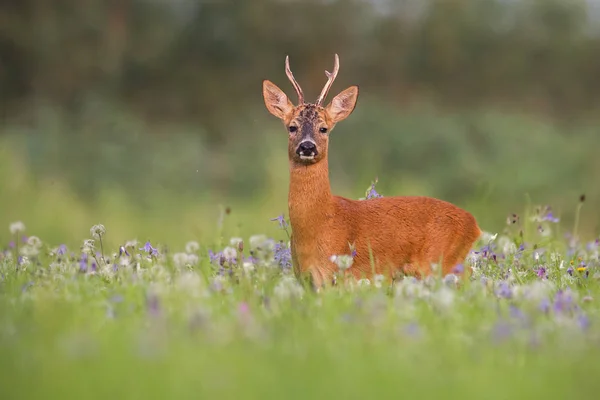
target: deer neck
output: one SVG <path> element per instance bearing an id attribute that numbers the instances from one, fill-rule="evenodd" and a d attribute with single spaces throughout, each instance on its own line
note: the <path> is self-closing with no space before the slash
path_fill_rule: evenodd
<path id="1" fill-rule="evenodd" d="M 327 158 L 316 164 L 310 165 L 301 165 L 290 162 L 290 184 L 288 201 L 290 222 L 295 235 L 302 235 L 303 232 L 315 232 L 315 229 L 324 224 L 333 206 L 333 200 L 330 185 Z"/>

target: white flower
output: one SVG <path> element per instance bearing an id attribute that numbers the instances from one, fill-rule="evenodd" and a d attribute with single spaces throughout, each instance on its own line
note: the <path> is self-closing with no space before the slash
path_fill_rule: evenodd
<path id="1" fill-rule="evenodd" d="M 374 277 L 374 286 L 377 288 L 381 288 L 383 283 L 385 279 L 385 276 L 380 274 L 376 274 Z"/>
<path id="2" fill-rule="evenodd" d="M 274 247 L 275 243 L 272 239 L 269 239 L 266 235 L 260 234 L 262 235 L 252 235 L 249 239 L 250 250 L 254 251 L 258 249 L 265 251 L 272 251 Z"/>
<path id="3" fill-rule="evenodd" d="M 337 265 L 340 270 L 344 270 L 348 269 L 352 266 L 353 262 L 353 257 L 349 255 L 332 255 L 330 258 L 331 261 Z"/>
<path id="4" fill-rule="evenodd" d="M 134 239 L 134 240 L 127 241 L 124 246 L 126 248 L 137 248 L 138 244 L 138 241 Z"/>
<path id="5" fill-rule="evenodd" d="M 232 262 L 237 256 L 237 250 L 233 247 L 227 246 L 229 247 L 224 248 L 223 251 L 223 255 L 228 262 Z"/>
<path id="6" fill-rule="evenodd" d="M 32 247 L 37 248 L 41 247 L 42 243 L 42 242 L 38 237 L 34 236 L 30 236 L 27 240 L 27 244 Z"/>
<path id="7" fill-rule="evenodd" d="M 82 252 L 87 253 L 91 253 L 93 252 L 95 248 L 95 244 L 94 240 L 90 239 L 86 239 L 83 244 L 82 248 Z"/>
<path id="8" fill-rule="evenodd" d="M 357 284 L 359 287 L 364 286 L 370 286 L 371 283 L 369 279 L 364 278 L 357 281 Z"/>
<path id="9" fill-rule="evenodd" d="M 105 227 L 102 224 L 98 224 L 91 227 L 90 232 L 91 237 L 95 239 L 101 239 L 101 237 L 105 235 L 106 231 Z"/>
<path id="10" fill-rule="evenodd" d="M 186 253 L 196 253 L 199 249 L 200 246 L 199 246 L 198 242 L 194 241 L 189 241 L 185 246 Z"/>
<path id="11" fill-rule="evenodd" d="M 230 240 L 230 245 L 234 247 L 238 247 L 238 246 L 242 241 L 243 243 L 243 239 L 238 237 L 232 237 Z"/>
<path id="12" fill-rule="evenodd" d="M 243 269 L 246 274 L 248 274 L 254 271 L 255 269 L 255 267 L 253 263 L 248 261 L 244 261 L 242 265 Z"/>
<path id="13" fill-rule="evenodd" d="M 179 252 L 180 253 L 175 253 L 173 256 L 173 260 L 176 267 L 181 268 L 182 268 L 189 265 L 193 266 L 197 264 L 198 260 L 198 256 L 194 254 L 190 254 Z"/>
<path id="14" fill-rule="evenodd" d="M 24 223 L 20 221 L 18 221 L 11 223 L 9 226 L 10 233 L 13 235 L 24 232 L 25 231 L 25 227 Z"/>
<path id="15" fill-rule="evenodd" d="M 30 262 L 27 256 L 22 256 L 20 262 L 20 266 L 22 267 L 26 267 L 30 265 Z"/>
<path id="16" fill-rule="evenodd" d="M 35 247 L 30 245 L 25 245 L 27 246 L 23 246 L 20 250 L 20 254 L 27 257 L 34 257 L 38 255 L 39 253 L 39 247 Z"/>
<path id="17" fill-rule="evenodd" d="M 441 308 L 446 309 L 450 308 L 453 305 L 455 297 L 455 292 L 447 287 L 443 285 L 438 291 L 434 293 L 433 300 L 436 305 Z"/>
<path id="18" fill-rule="evenodd" d="M 288 276 L 284 276 L 277 284 L 274 289 L 274 295 L 281 300 L 291 298 L 291 297 L 302 298 L 304 293 L 304 289 L 297 281 L 294 277 Z"/>

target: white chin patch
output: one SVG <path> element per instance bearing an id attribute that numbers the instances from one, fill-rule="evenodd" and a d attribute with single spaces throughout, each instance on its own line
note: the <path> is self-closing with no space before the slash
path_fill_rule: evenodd
<path id="1" fill-rule="evenodd" d="M 300 155 L 300 159 L 303 160 L 314 160 L 315 156 L 313 155 L 310 156 Z"/>

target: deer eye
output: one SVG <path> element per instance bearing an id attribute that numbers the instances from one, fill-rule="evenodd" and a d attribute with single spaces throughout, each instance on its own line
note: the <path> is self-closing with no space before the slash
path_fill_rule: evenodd
<path id="1" fill-rule="evenodd" d="M 297 127 L 295 126 L 289 126 L 288 128 L 289 132 L 293 133 L 297 131 Z"/>
<path id="2" fill-rule="evenodd" d="M 326 127 L 322 127 L 319 129 L 320 133 L 327 133 L 328 129 Z"/>

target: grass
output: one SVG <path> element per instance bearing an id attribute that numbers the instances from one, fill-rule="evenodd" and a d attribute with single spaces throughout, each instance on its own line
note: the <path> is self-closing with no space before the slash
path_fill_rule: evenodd
<path id="1" fill-rule="evenodd" d="M 392 283 L 378 280 L 346 281 L 340 273 L 337 286 L 316 294 L 295 280 L 290 270 L 288 245 L 263 235 L 222 240 L 220 235 L 202 247 L 195 242 L 181 243 L 124 242 L 119 246 L 107 246 L 112 229 L 94 225 L 82 248 L 46 244 L 18 223 L 10 226 L 13 243 L 6 243 L 0 257 L 0 394 L 4 399 L 55 398 L 328 398 L 522 398 L 593 398 L 599 389 L 600 357 L 600 279 L 599 240 L 564 239 L 549 209 L 539 208 L 524 215 L 498 235 L 484 234 L 464 264 L 474 272 L 469 280 L 434 275 L 420 282 L 409 277 Z"/>

